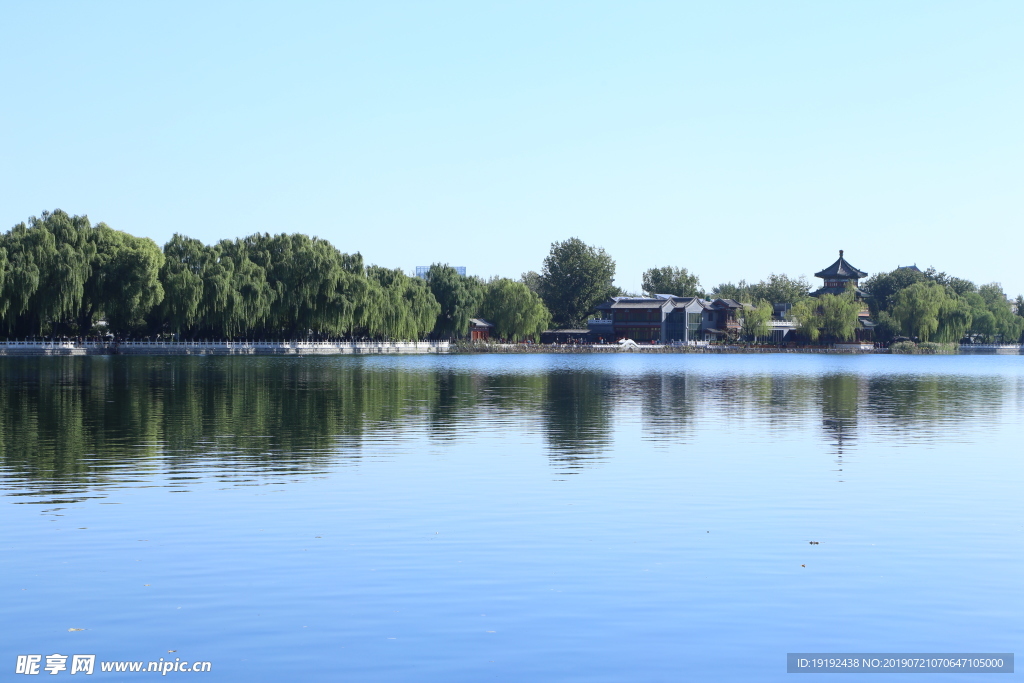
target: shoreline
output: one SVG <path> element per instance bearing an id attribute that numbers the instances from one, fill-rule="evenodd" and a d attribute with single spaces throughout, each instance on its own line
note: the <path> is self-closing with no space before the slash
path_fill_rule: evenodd
<path id="1" fill-rule="evenodd" d="M 163 356 L 207 355 L 228 356 L 238 355 L 253 356 L 315 356 L 405 354 L 447 354 L 451 352 L 449 342 L 318 342 L 296 341 L 274 342 L 229 341 L 213 342 L 163 342 L 141 341 L 114 342 L 78 341 L 26 341 L 22 342 L 0 342 L 0 357 L 65 356 L 103 356 L 118 355 Z"/>
<path id="2" fill-rule="evenodd" d="M 441 341 L 435 342 L 317 342 L 297 341 L 275 342 L 163 342 L 141 341 L 116 342 L 40 341 L 0 342 L 0 357 L 85 356 L 104 355 L 171 356 L 199 355 L 204 356 L 318 356 L 440 354 L 450 355 L 473 354 L 584 354 L 592 353 L 753 354 L 893 355 L 889 348 L 850 348 L 856 345 L 829 347 L 758 347 L 735 345 L 637 345 L 624 347 L 616 345 L 522 344 L 464 344 Z M 937 353 L 925 352 L 894 355 L 1024 355 L 1024 345 L 965 345 L 953 350 Z"/>

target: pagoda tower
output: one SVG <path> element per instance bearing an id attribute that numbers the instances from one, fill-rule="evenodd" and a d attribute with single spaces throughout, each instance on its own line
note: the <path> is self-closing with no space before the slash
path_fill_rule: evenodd
<path id="1" fill-rule="evenodd" d="M 824 285 L 810 295 L 816 297 L 826 294 L 840 295 L 844 293 L 848 285 L 852 283 L 858 300 L 866 296 L 865 292 L 859 289 L 858 284 L 859 279 L 867 276 L 867 273 L 856 268 L 845 260 L 843 250 L 839 250 L 839 259 L 828 267 L 816 273 L 815 277 L 824 279 Z"/>

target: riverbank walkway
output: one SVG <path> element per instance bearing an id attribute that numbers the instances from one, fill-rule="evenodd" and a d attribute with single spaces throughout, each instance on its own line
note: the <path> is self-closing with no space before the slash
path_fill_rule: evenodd
<path id="1" fill-rule="evenodd" d="M 890 349 L 857 344 L 841 344 L 813 347 L 788 347 L 724 344 L 555 344 L 456 343 L 445 341 L 398 342 L 288 341 L 110 341 L 44 340 L 40 341 L 0 341 L 0 356 L 58 356 L 125 355 L 166 356 L 191 355 L 320 356 L 349 355 L 492 353 L 774 353 L 831 354 L 888 354 Z M 1009 344 L 973 344 L 959 346 L 960 354 L 1024 354 L 1024 346 Z"/>
<path id="2" fill-rule="evenodd" d="M 278 342 L 256 341 L 64 341 L 14 341 L 0 342 L 0 356 L 73 356 L 96 355 L 247 355 L 273 356 L 288 355 L 309 356 L 332 355 L 413 354 L 449 354 L 451 343 L 446 341 L 414 342 L 364 342 L 282 341 Z"/>

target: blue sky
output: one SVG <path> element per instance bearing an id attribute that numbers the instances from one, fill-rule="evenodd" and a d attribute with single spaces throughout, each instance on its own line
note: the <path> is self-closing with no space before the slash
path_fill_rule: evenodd
<path id="1" fill-rule="evenodd" d="M 1024 149 L 1024 2 L 475 2 L 137 3 L 7 3 L 3 15 L 0 199 L 2 229 L 56 207 L 163 243 L 176 231 L 210 242 L 260 232 L 304 232 L 328 239 L 344 252 L 362 252 L 367 262 L 408 270 L 437 261 L 467 266 L 471 275 L 515 277 L 540 268 L 552 242 L 575 236 L 607 250 L 617 262 L 617 285 L 638 291 L 643 270 L 661 265 L 687 266 L 707 288 L 727 280 L 758 281 L 774 271 L 811 277 L 844 250 L 854 266 L 872 273 L 914 263 L 984 282 L 1001 281 L 1011 296 L 1024 292 L 1024 269 L 1020 267 Z"/>

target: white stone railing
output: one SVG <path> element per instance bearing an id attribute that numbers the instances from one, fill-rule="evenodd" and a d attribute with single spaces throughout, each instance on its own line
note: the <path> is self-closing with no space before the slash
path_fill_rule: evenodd
<path id="1" fill-rule="evenodd" d="M 963 344 L 959 345 L 961 349 L 1013 349 L 1024 350 L 1024 345 L 1018 344 L 1000 344 L 990 343 L 988 344 Z"/>
<path id="2" fill-rule="evenodd" d="M 448 351 L 451 342 L 445 341 L 394 342 L 385 341 L 346 342 L 342 341 L 197 341 L 153 340 L 113 341 L 41 340 L 39 341 L 0 341 L 0 349 L 23 350 L 98 349 L 111 348 L 136 349 L 231 349 L 235 350 L 256 349 L 304 349 L 337 350 L 388 349 L 415 351 Z"/>

